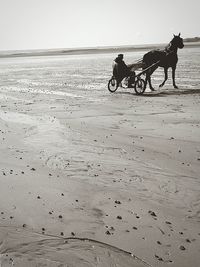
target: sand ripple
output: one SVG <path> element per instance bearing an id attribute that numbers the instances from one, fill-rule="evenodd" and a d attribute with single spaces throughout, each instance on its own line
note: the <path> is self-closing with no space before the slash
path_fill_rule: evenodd
<path id="1" fill-rule="evenodd" d="M 140 267 L 149 266 L 144 262 L 129 253 L 112 246 L 93 240 L 78 238 L 59 238 L 27 233 L 22 231 L 11 231 L 6 237 L 3 242 L 0 251 L 0 266 L 5 267 L 11 266 L 22 267 L 36 267 L 46 266 L 59 267 L 63 266 L 72 267 L 111 267 Z M 19 242 L 18 236 L 19 234 L 24 236 L 23 241 Z"/>

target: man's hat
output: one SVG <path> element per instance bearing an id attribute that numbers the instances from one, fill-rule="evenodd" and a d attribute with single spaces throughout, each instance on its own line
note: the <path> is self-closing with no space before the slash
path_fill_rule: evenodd
<path id="1" fill-rule="evenodd" d="M 122 54 L 118 54 L 118 58 L 119 57 L 123 58 L 124 55 Z"/>

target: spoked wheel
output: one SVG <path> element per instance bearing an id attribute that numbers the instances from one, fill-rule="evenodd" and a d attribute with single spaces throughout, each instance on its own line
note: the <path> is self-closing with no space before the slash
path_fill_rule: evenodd
<path id="1" fill-rule="evenodd" d="M 142 78 L 138 78 L 135 83 L 135 87 L 134 87 L 136 94 L 141 95 L 144 93 L 145 89 L 145 82 Z"/>
<path id="2" fill-rule="evenodd" d="M 119 85 L 118 86 L 117 80 L 113 77 L 109 80 L 108 85 L 108 90 L 113 93 L 114 92 L 116 91 Z"/>

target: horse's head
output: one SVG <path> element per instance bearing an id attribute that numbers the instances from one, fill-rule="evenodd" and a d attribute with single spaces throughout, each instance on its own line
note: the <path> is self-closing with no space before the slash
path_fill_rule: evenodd
<path id="1" fill-rule="evenodd" d="M 183 40 L 180 36 L 180 32 L 179 35 L 174 35 L 174 37 L 171 42 L 173 45 L 174 46 L 181 49 L 184 47 Z"/>

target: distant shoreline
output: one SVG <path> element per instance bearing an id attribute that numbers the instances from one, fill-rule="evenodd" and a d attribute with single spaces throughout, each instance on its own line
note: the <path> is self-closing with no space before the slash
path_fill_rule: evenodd
<path id="1" fill-rule="evenodd" d="M 23 57 L 46 56 L 53 56 L 70 55 L 74 55 L 95 54 L 113 53 L 126 52 L 130 52 L 148 50 L 163 48 L 166 44 L 150 44 L 148 45 L 124 46 L 104 47 L 79 48 L 59 49 L 51 49 L 29 50 L 7 51 L 0 51 L 0 58 L 4 58 Z M 200 46 L 200 42 L 186 42 L 188 41 L 184 42 L 184 43 L 186 47 L 196 47 Z"/>

